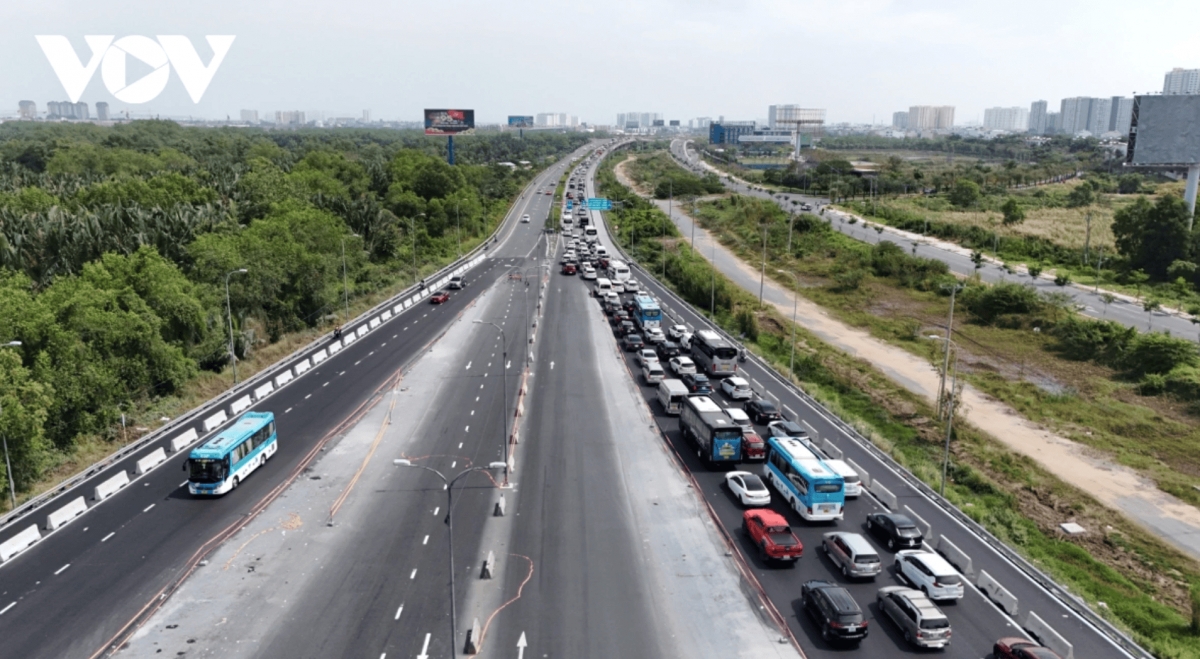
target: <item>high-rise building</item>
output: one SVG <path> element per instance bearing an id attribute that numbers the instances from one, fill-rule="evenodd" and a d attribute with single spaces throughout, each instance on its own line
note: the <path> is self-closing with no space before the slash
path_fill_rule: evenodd
<path id="1" fill-rule="evenodd" d="M 892 118 L 892 126 L 897 129 L 904 130 L 908 128 L 909 124 L 909 112 L 903 111 L 898 111 L 893 113 Z"/>
<path id="2" fill-rule="evenodd" d="M 370 110 L 364 109 L 362 113 L 362 123 L 370 123 L 371 119 L 370 118 Z"/>
<path id="3" fill-rule="evenodd" d="M 301 111 L 275 111 L 275 123 L 278 125 L 303 125 L 306 123 L 305 118 L 305 112 Z"/>
<path id="4" fill-rule="evenodd" d="M 246 123 L 257 124 L 259 121 L 258 111 L 254 110 L 242 109 L 240 112 L 240 117 L 241 121 Z"/>
<path id="5" fill-rule="evenodd" d="M 1091 117 L 1091 104 L 1093 99 L 1089 97 L 1073 97 L 1062 99 L 1060 106 L 1061 120 L 1061 131 L 1069 136 L 1088 129 L 1088 121 Z"/>
<path id="6" fill-rule="evenodd" d="M 954 116 L 955 108 L 951 106 L 911 106 L 908 112 L 908 128 L 912 130 L 949 129 L 954 126 Z"/>
<path id="7" fill-rule="evenodd" d="M 617 128 L 622 129 L 631 130 L 651 129 L 654 125 L 654 121 L 659 120 L 663 118 L 661 113 L 630 112 L 626 113 L 619 113 L 617 116 Z"/>
<path id="8" fill-rule="evenodd" d="M 985 109 L 984 115 L 984 130 L 1001 130 L 1011 132 L 1023 132 L 1028 129 L 1030 112 L 1022 107 L 996 107 Z"/>
<path id="9" fill-rule="evenodd" d="M 1195 94 L 1200 93 L 1200 69 L 1190 69 L 1174 68 L 1165 75 L 1163 94 Z"/>
<path id="10" fill-rule="evenodd" d="M 87 103 L 84 102 L 72 103 L 68 101 L 60 102 L 54 102 L 52 101 L 47 103 L 47 118 L 83 120 L 89 119 L 89 109 Z"/>
<path id="11" fill-rule="evenodd" d="M 1063 132 L 1062 123 L 1062 116 L 1061 112 L 1048 112 L 1046 115 L 1046 124 L 1045 135 L 1052 135 Z"/>
<path id="12" fill-rule="evenodd" d="M 1061 132 L 1068 135 L 1075 135 L 1085 130 L 1095 137 L 1113 131 L 1124 133 L 1128 132 L 1133 100 L 1120 97 L 1101 98 L 1085 97 L 1073 97 L 1061 100 Z"/>
<path id="13" fill-rule="evenodd" d="M 1118 132 L 1125 136 L 1129 134 L 1131 123 L 1133 103 L 1134 98 L 1116 97 L 1112 97 L 1111 101 L 1112 105 L 1109 130 Z"/>
<path id="14" fill-rule="evenodd" d="M 1030 108 L 1028 122 L 1028 132 L 1034 135 L 1043 135 L 1047 134 L 1047 113 L 1048 103 L 1044 100 L 1040 100 L 1032 103 Z"/>
<path id="15" fill-rule="evenodd" d="M 35 119 L 37 115 L 36 103 L 32 101 L 24 100 L 19 102 L 19 117 L 22 119 Z"/>
<path id="16" fill-rule="evenodd" d="M 1112 102 L 1111 98 L 1093 98 L 1087 126 L 1087 130 L 1095 136 L 1111 131 L 1110 126 L 1112 119 Z"/>
<path id="17" fill-rule="evenodd" d="M 709 127 L 709 141 L 713 144 L 737 144 L 740 136 L 753 134 L 756 126 L 754 121 L 735 122 L 711 123 Z"/>
<path id="18" fill-rule="evenodd" d="M 109 121 L 109 106 L 107 102 L 96 102 L 96 110 L 97 120 L 102 121 Z"/>

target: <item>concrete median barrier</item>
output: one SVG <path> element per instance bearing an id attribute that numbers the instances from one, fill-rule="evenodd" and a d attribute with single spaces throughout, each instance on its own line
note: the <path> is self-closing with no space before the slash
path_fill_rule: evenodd
<path id="1" fill-rule="evenodd" d="M 47 515 L 46 525 L 46 530 L 51 531 L 55 530 L 63 526 L 87 510 L 85 498 L 82 495 L 77 497 L 55 511 Z"/>
<path id="2" fill-rule="evenodd" d="M 204 420 L 203 425 L 205 431 L 210 432 L 225 422 L 228 418 L 225 412 L 222 410 L 214 414 Z"/>
<path id="3" fill-rule="evenodd" d="M 931 525 L 926 520 L 916 513 L 912 508 L 907 505 L 904 505 L 904 509 L 907 515 L 915 522 L 917 526 L 922 532 L 925 539 L 933 539 L 932 529 Z"/>
<path id="4" fill-rule="evenodd" d="M 782 407 L 782 414 L 784 418 L 793 422 L 799 422 L 799 415 L 793 410 L 786 405 Z"/>
<path id="5" fill-rule="evenodd" d="M 963 574 L 969 576 L 974 576 L 973 566 L 971 558 L 944 535 L 940 535 L 937 540 L 936 547 L 937 552 L 941 554 Z"/>
<path id="6" fill-rule="evenodd" d="M 329 356 L 333 355 L 342 349 L 343 345 L 342 341 L 336 341 L 329 344 L 326 350 L 327 350 Z"/>
<path id="7" fill-rule="evenodd" d="M 847 458 L 845 462 L 858 474 L 863 486 L 864 487 L 869 488 L 872 481 L 869 472 L 852 460 Z"/>
<path id="8" fill-rule="evenodd" d="M 868 489 L 874 496 L 890 510 L 895 511 L 897 506 L 897 500 L 895 495 L 881 483 L 877 481 L 872 481 Z"/>
<path id="9" fill-rule="evenodd" d="M 380 325 L 381 321 L 379 317 L 377 317 L 370 320 L 368 324 L 369 329 L 374 329 Z"/>
<path id="10" fill-rule="evenodd" d="M 198 431 L 194 428 L 192 428 L 171 440 L 170 445 L 172 453 L 178 452 L 190 444 L 198 439 Z"/>
<path id="11" fill-rule="evenodd" d="M 264 398 L 274 390 L 274 385 L 270 382 L 268 382 L 255 389 L 254 394 L 254 400 L 261 400 Z"/>
<path id="12" fill-rule="evenodd" d="M 293 379 L 293 374 L 290 369 L 283 372 L 276 377 L 274 381 L 276 388 L 282 387 Z"/>
<path id="13" fill-rule="evenodd" d="M 347 346 L 355 341 L 359 337 L 354 333 L 352 332 L 345 335 L 342 341 L 342 345 L 343 347 Z"/>
<path id="14" fill-rule="evenodd" d="M 480 577 L 482 579 L 490 579 L 494 578 L 496 561 L 494 551 L 489 551 L 488 555 L 482 565 Z"/>
<path id="15" fill-rule="evenodd" d="M 294 373 L 298 376 L 310 369 L 312 365 L 307 357 L 306 358 L 296 363 L 294 367 Z"/>
<path id="16" fill-rule="evenodd" d="M 498 501 L 496 502 L 493 515 L 497 517 L 505 516 L 506 510 L 506 500 L 503 493 L 501 493 Z"/>
<path id="17" fill-rule="evenodd" d="M 481 646 L 481 626 L 478 618 L 475 618 L 471 626 L 467 631 L 466 639 L 463 650 L 464 654 L 477 654 Z"/>
<path id="18" fill-rule="evenodd" d="M 799 424 L 804 427 L 810 438 L 814 443 L 820 441 L 821 439 L 820 435 L 811 425 L 804 421 L 798 421 Z"/>
<path id="19" fill-rule="evenodd" d="M 248 394 L 231 403 L 230 407 L 231 415 L 236 415 L 248 408 L 251 404 L 250 394 Z"/>
<path id="20" fill-rule="evenodd" d="M 28 527 L 7 541 L 0 545 L 0 563 L 6 562 L 41 539 L 41 535 L 36 524 Z"/>
<path id="21" fill-rule="evenodd" d="M 327 358 L 327 354 L 324 348 L 313 353 L 311 357 L 311 362 L 314 367 L 319 363 Z"/>
<path id="22" fill-rule="evenodd" d="M 129 484 L 130 480 L 127 472 L 123 470 L 116 474 L 95 487 L 93 497 L 95 501 L 102 501 L 111 496 L 122 488 Z"/>
<path id="23" fill-rule="evenodd" d="M 986 596 L 1006 613 L 1011 616 L 1016 615 L 1018 610 L 1018 599 L 1009 591 L 984 570 L 980 570 L 978 575 L 977 586 Z"/>
<path id="24" fill-rule="evenodd" d="M 357 331 L 357 338 L 360 338 L 364 336 L 369 332 L 369 328 L 366 326 L 360 326 Z"/>
<path id="25" fill-rule="evenodd" d="M 394 315 L 393 310 L 385 310 L 381 316 L 384 321 L 391 319 Z"/>
<path id="26" fill-rule="evenodd" d="M 1022 626 L 1029 632 L 1042 644 L 1059 654 L 1064 659 L 1073 659 L 1073 645 L 1063 637 L 1034 612 L 1030 610 Z"/>
<path id="27" fill-rule="evenodd" d="M 844 455 L 843 451 L 835 445 L 827 438 L 822 440 L 819 445 L 830 459 L 841 460 Z"/>
<path id="28" fill-rule="evenodd" d="M 139 475 L 147 473 L 155 467 L 166 460 L 166 454 L 163 447 L 158 447 L 153 451 L 140 459 L 135 464 L 135 473 Z"/>

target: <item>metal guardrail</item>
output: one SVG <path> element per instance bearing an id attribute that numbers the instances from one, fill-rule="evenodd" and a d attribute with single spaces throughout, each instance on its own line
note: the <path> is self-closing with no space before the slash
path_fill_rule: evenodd
<path id="1" fill-rule="evenodd" d="M 893 458 L 823 405 L 752 352 L 746 351 L 747 357 L 772 377 L 778 385 L 788 389 L 820 414 L 843 434 L 883 463 L 909 486 L 950 516 L 1053 597 L 1129 654 L 1140 659 L 1153 659 L 1153 655 L 1140 646 L 1124 632 L 1096 613 L 1079 598 L 1028 561 L 898 463 Z M 709 320 L 705 315 L 679 296 L 668 286 L 635 261 L 614 241 L 612 247 L 631 268 L 637 268 L 639 275 L 656 281 L 675 305 L 686 307 L 734 345 L 743 346 L 739 340 Z M 615 145 L 603 155 L 602 159 L 628 143 Z"/>
<path id="2" fill-rule="evenodd" d="M 0 530 L 6 529 L 16 523 L 26 519 L 62 495 L 143 449 L 164 439 L 172 433 L 200 420 L 207 414 L 242 395 L 250 393 L 265 380 L 270 380 L 286 367 L 290 369 L 292 363 L 320 349 L 329 335 L 325 333 L 265 368 L 250 378 L 183 414 L 135 441 L 120 448 L 61 482 L 53 488 L 34 497 L 0 517 Z M 511 217 L 506 217 L 486 240 L 474 249 L 426 278 L 435 279 L 444 276 L 477 256 L 486 253 L 488 248 L 517 217 L 514 205 L 510 211 Z M 373 306 L 346 324 L 347 332 L 369 320 L 386 307 L 393 306 L 397 301 L 411 296 L 422 289 L 419 284 L 415 284 Z M 521 198 L 539 186 L 536 176 L 526 187 Z"/>

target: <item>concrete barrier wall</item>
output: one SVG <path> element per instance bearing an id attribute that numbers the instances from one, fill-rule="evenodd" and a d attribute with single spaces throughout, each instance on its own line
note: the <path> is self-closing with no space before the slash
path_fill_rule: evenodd
<path id="1" fill-rule="evenodd" d="M 916 513 L 912 508 L 907 505 L 904 505 L 905 513 L 915 522 L 927 541 L 932 541 L 933 537 L 931 525 L 926 520 Z"/>
<path id="2" fill-rule="evenodd" d="M 135 473 L 140 475 L 146 473 L 166 460 L 166 454 L 163 447 L 159 447 L 135 463 Z"/>
<path id="3" fill-rule="evenodd" d="M 877 481 L 872 481 L 868 489 L 879 500 L 890 510 L 895 511 L 897 507 L 897 503 L 896 496 L 887 488 Z"/>
<path id="4" fill-rule="evenodd" d="M 232 402 L 230 406 L 231 414 L 235 415 L 248 408 L 251 404 L 250 394 L 248 394 Z"/>
<path id="5" fill-rule="evenodd" d="M 324 348 L 320 350 L 316 351 L 312 354 L 311 359 L 312 365 L 315 366 L 319 363 L 327 358 L 327 354 Z"/>
<path id="6" fill-rule="evenodd" d="M 373 329 L 379 326 L 381 322 L 380 317 L 375 318 L 370 320 L 368 324 L 369 329 Z"/>
<path id="7" fill-rule="evenodd" d="M 311 368 L 310 360 L 306 358 L 297 363 L 294 368 L 295 374 L 298 376 L 302 374 Z"/>
<path id="8" fill-rule="evenodd" d="M 778 397 L 774 394 L 770 392 L 766 392 L 766 397 L 773 403 L 774 403 L 777 409 L 780 407 L 780 401 Z"/>
<path id="9" fill-rule="evenodd" d="M 36 524 L 28 527 L 7 541 L 0 545 L 0 563 L 6 562 L 41 539 L 41 536 Z"/>
<path id="10" fill-rule="evenodd" d="M 944 535 L 939 535 L 937 541 L 936 550 L 957 567 L 960 572 L 968 576 L 974 576 L 974 572 L 971 558 Z"/>
<path id="11" fill-rule="evenodd" d="M 799 417 L 797 413 L 786 405 L 782 407 L 782 415 L 787 419 L 793 422 L 799 422 Z"/>
<path id="12" fill-rule="evenodd" d="M 275 380 L 275 384 L 276 388 L 282 387 L 293 379 L 293 375 L 291 370 L 287 370 L 276 376 Z"/>
<path id="13" fill-rule="evenodd" d="M 381 317 L 385 321 L 390 319 L 394 316 L 393 310 L 385 310 Z"/>
<path id="14" fill-rule="evenodd" d="M 342 347 L 347 346 L 358 338 L 358 335 L 354 333 L 347 333 L 342 340 Z"/>
<path id="15" fill-rule="evenodd" d="M 869 472 L 863 468 L 851 459 L 846 459 L 845 461 L 859 476 L 864 487 L 869 488 L 872 481 Z"/>
<path id="16" fill-rule="evenodd" d="M 198 434 L 195 428 L 192 428 L 171 440 L 170 445 L 172 453 L 177 452 L 198 439 Z"/>
<path id="17" fill-rule="evenodd" d="M 368 333 L 369 329 L 366 325 L 360 326 L 357 330 L 357 338 L 360 338 L 364 336 Z"/>
<path id="18" fill-rule="evenodd" d="M 261 400 L 273 391 L 274 387 L 270 381 L 255 389 L 254 394 L 255 400 Z"/>
<path id="19" fill-rule="evenodd" d="M 977 586 L 983 593 L 1006 613 L 1012 616 L 1016 615 L 1018 610 L 1018 599 L 984 570 L 980 570 L 978 575 Z"/>
<path id="20" fill-rule="evenodd" d="M 55 511 L 47 515 L 46 528 L 48 531 L 52 531 L 63 526 L 73 519 L 87 510 L 85 499 L 82 495 L 77 497 Z"/>
<path id="21" fill-rule="evenodd" d="M 327 348 L 328 355 L 331 356 L 341 350 L 343 344 L 342 341 L 337 341 L 329 344 Z"/>
<path id="22" fill-rule="evenodd" d="M 225 422 L 228 418 L 225 411 L 221 410 L 214 414 L 204 420 L 203 425 L 206 432 L 210 432 Z"/>
<path id="23" fill-rule="evenodd" d="M 806 422 L 801 420 L 799 424 L 805 428 L 808 433 L 810 438 L 814 443 L 820 441 L 820 435 L 811 425 Z"/>
<path id="24" fill-rule="evenodd" d="M 123 470 L 118 472 L 113 476 L 96 486 L 94 490 L 94 500 L 101 501 L 111 496 L 130 482 L 129 476 L 127 472 Z"/>
<path id="25" fill-rule="evenodd" d="M 1073 659 L 1073 646 L 1055 630 L 1044 621 L 1035 613 L 1031 611 L 1027 615 L 1023 627 L 1036 637 L 1038 641 L 1058 654 L 1065 659 Z"/>
<path id="26" fill-rule="evenodd" d="M 829 458 L 836 460 L 841 460 L 844 456 L 843 451 L 826 438 L 827 439 L 822 440 L 819 445 Z"/>
<path id="27" fill-rule="evenodd" d="M 750 378 L 749 382 L 753 391 L 760 397 L 765 390 L 761 384 L 756 379 Z"/>

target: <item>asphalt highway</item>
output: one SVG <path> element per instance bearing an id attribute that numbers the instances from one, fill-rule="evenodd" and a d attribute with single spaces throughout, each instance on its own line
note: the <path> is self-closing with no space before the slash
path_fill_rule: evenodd
<path id="1" fill-rule="evenodd" d="M 794 569 L 767 567 L 760 562 L 739 531 L 742 510 L 723 485 L 723 472 L 706 470 L 699 462 L 692 447 L 680 438 L 677 417 L 665 416 L 655 401 L 655 388 L 642 386 L 666 441 L 671 443 L 735 542 L 774 607 L 785 617 L 792 632 L 808 657 L 828 657 L 852 654 L 863 656 L 891 656 L 913 652 L 902 640 L 890 620 L 881 619 L 874 603 L 875 592 L 882 586 L 902 583 L 894 574 L 890 553 L 870 538 L 884 558 L 885 572 L 872 583 L 848 582 L 818 550 L 822 534 L 835 529 L 865 534 L 865 515 L 885 508 L 870 494 L 847 503 L 844 521 L 827 524 L 811 524 L 775 501 L 771 507 L 787 517 L 805 546 L 805 556 Z M 851 434 L 845 425 L 753 359 L 739 365 L 739 374 L 753 381 L 816 431 L 818 438 L 828 438 L 850 459 L 896 496 L 898 512 L 914 514 L 929 523 L 934 535 L 944 535 L 971 558 L 971 572 L 986 571 L 1019 599 L 1018 615 L 1009 616 L 971 587 L 963 600 L 943 607 L 953 626 L 953 638 L 948 657 L 988 657 L 994 641 L 1003 636 L 1026 635 L 1020 628 L 1031 610 L 1074 645 L 1074 657 L 1119 657 L 1130 656 L 1064 602 L 1073 597 L 1053 586 L 1043 587 L 994 548 L 993 543 L 965 526 L 932 498 L 929 490 Z M 866 612 L 871 626 L 870 637 L 856 650 L 827 646 L 800 608 L 800 584 L 809 579 L 827 579 L 846 586 Z M 664 304 L 670 318 L 663 321 L 684 323 L 696 328 L 713 328 L 709 322 L 665 289 L 652 275 L 633 265 L 634 277 Z M 611 251 L 613 243 L 601 221 L 601 240 Z M 713 396 L 723 407 L 736 405 L 718 393 Z M 630 369 L 637 373 L 631 357 L 626 357 Z M 760 471 L 761 465 L 745 465 L 749 470 Z M 589 193 L 594 196 L 593 182 L 589 177 Z M 765 437 L 765 427 L 758 427 L 760 434 Z"/>
<path id="2" fill-rule="evenodd" d="M 1009 273 L 999 264 L 985 260 L 978 273 L 982 280 L 989 283 L 1008 281 L 1030 286 L 1041 292 L 1062 292 L 1068 294 L 1081 313 L 1094 318 L 1113 321 L 1142 331 L 1166 331 L 1178 336 L 1197 337 L 1197 326 L 1186 318 L 1162 311 L 1147 313 L 1140 303 L 1121 295 L 1111 304 L 1105 305 L 1101 292 L 1076 285 L 1059 286 L 1046 276 L 1035 278 L 1023 272 Z M 826 209 L 824 218 L 831 221 L 831 227 L 852 238 L 870 244 L 876 244 L 882 241 L 893 242 L 911 254 L 944 262 L 956 274 L 969 276 L 977 271 L 967 249 L 946 249 L 921 238 L 884 226 L 881 232 L 857 222 L 851 223 L 837 211 Z M 793 210 L 792 201 L 808 202 L 815 208 L 829 203 L 828 199 L 807 195 L 787 193 L 771 193 L 722 177 L 721 181 L 729 189 L 743 195 L 772 200 L 786 210 Z M 697 154 L 687 146 L 683 139 L 672 140 L 671 151 L 677 160 L 693 170 L 703 167 Z"/>
<path id="3" fill-rule="evenodd" d="M 91 657 L 127 635 L 157 605 L 159 592 L 182 577 L 206 553 L 278 493 L 307 464 L 326 440 L 340 432 L 380 398 L 382 390 L 471 304 L 478 293 L 524 260 L 541 236 L 542 222 L 552 198 L 527 192 L 514 206 L 489 257 L 465 275 L 469 285 L 443 305 L 419 304 L 397 315 L 249 409 L 275 412 L 280 440 L 277 454 L 230 495 L 212 500 L 192 498 L 185 489 L 184 451 L 169 456 L 166 462 L 97 506 L 91 499 L 94 486 L 120 469 L 133 472 L 133 462 L 142 452 L 108 467 L 59 498 L 64 502 L 85 495 L 91 508 L 83 515 L 0 567 L 0 656 L 17 659 Z M 531 190 L 552 189 L 568 163 L 565 159 L 540 175 Z M 500 399 L 494 400 L 494 444 L 499 450 Z M 30 522 L 23 522 L 0 531 L 1 543 Z M 518 218 L 527 211 L 537 220 L 522 224 Z M 509 342 L 523 340 L 514 333 Z"/>

